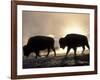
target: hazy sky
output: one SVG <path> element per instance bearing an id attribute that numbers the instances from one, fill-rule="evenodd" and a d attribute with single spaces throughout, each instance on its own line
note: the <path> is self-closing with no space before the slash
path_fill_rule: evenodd
<path id="1" fill-rule="evenodd" d="M 25 45 L 26 44 L 28 39 L 33 36 L 40 35 L 49 36 L 47 35 L 51 36 L 50 35 L 54 37 L 56 40 L 57 41 L 60 37 L 64 37 L 66 35 L 70 33 L 76 33 L 86 35 L 89 39 L 89 14 L 83 14 L 67 13 L 62 13 L 46 12 L 41 12 L 27 11 L 23 11 L 22 16 L 22 20 L 23 36 L 23 45 Z"/>

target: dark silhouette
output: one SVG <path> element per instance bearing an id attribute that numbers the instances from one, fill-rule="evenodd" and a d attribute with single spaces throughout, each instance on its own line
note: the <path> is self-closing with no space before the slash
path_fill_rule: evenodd
<path id="1" fill-rule="evenodd" d="M 66 35 L 64 38 L 60 38 L 59 41 L 60 47 L 64 49 L 67 45 L 68 48 L 66 53 L 66 57 L 72 47 L 73 51 L 74 49 L 75 58 L 76 56 L 77 47 L 82 47 L 83 49 L 82 54 L 84 52 L 85 48 L 86 45 L 89 50 L 89 46 L 87 37 L 83 35 L 77 34 L 70 34 Z"/>
<path id="2" fill-rule="evenodd" d="M 23 51 L 25 56 L 30 56 L 28 55 L 32 52 L 35 52 L 36 56 L 37 59 L 37 56 L 40 56 L 39 52 L 41 51 L 39 50 L 43 50 L 47 49 L 48 50 L 47 57 L 49 55 L 50 51 L 51 48 L 54 52 L 54 53 L 56 57 L 56 54 L 54 46 L 54 39 L 50 37 L 44 36 L 34 36 L 36 37 L 31 37 L 28 41 L 27 46 L 26 44 L 23 48 Z"/>

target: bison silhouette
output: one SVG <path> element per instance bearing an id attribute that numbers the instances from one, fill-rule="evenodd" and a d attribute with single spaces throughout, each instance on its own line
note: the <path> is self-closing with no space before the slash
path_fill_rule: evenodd
<path id="1" fill-rule="evenodd" d="M 72 47 L 73 51 L 74 50 L 75 57 L 76 55 L 77 47 L 82 47 L 83 49 L 82 54 L 84 52 L 85 48 L 86 45 L 89 50 L 89 46 L 87 37 L 83 35 L 77 34 L 70 34 L 66 35 L 64 38 L 60 38 L 59 40 L 60 48 L 64 48 L 63 49 L 66 47 L 69 47 L 67 48 L 66 57 Z"/>
<path id="2" fill-rule="evenodd" d="M 23 48 L 23 51 L 24 55 L 28 57 L 32 51 L 33 52 L 36 54 L 36 58 L 41 55 L 39 54 L 40 52 L 40 50 L 44 50 L 47 49 L 48 51 L 47 55 L 45 56 L 48 56 L 50 52 L 51 48 L 54 52 L 55 56 L 56 56 L 55 48 L 54 47 L 54 39 L 50 37 L 44 36 L 36 36 L 29 38 L 27 45 L 26 44 Z"/>

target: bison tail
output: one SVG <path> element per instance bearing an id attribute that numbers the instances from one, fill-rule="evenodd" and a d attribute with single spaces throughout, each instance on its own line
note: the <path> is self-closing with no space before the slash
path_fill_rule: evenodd
<path id="1" fill-rule="evenodd" d="M 89 44 L 85 45 L 89 48 L 87 49 L 90 49 Z"/>
<path id="2" fill-rule="evenodd" d="M 88 41 L 88 38 L 86 41 L 86 45 L 89 50 L 90 48 Z"/>

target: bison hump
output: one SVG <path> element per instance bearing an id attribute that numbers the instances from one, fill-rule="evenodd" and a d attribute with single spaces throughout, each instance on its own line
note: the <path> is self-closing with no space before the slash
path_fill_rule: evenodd
<path id="1" fill-rule="evenodd" d="M 50 37 L 44 36 L 34 36 L 36 37 L 32 37 L 28 40 L 28 44 L 26 45 L 31 45 L 44 44 L 48 44 L 50 41 L 50 43 L 54 43 L 54 39 Z"/>

